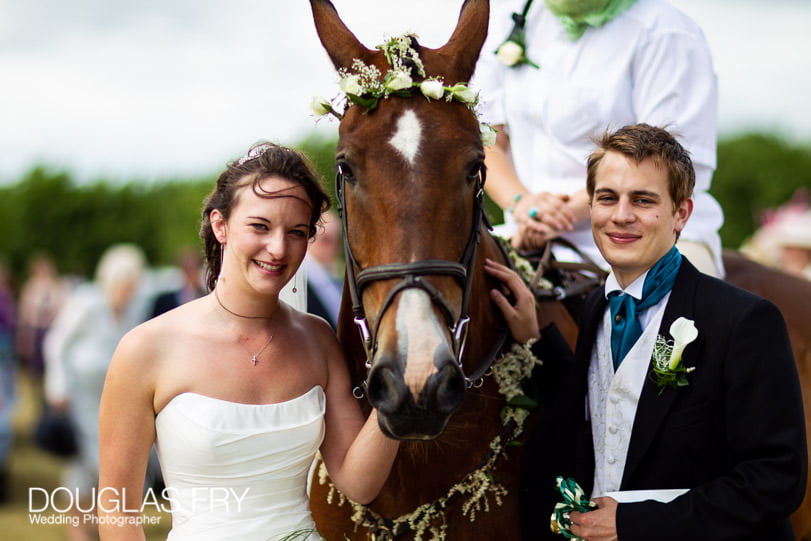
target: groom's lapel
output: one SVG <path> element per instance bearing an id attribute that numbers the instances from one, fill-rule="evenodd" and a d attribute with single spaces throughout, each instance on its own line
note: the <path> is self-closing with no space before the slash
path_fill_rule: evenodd
<path id="1" fill-rule="evenodd" d="M 593 348 L 596 347 L 596 338 L 598 330 L 603 321 L 604 314 L 608 301 L 605 297 L 604 286 L 599 289 L 599 294 L 595 293 L 593 295 L 583 307 L 583 316 L 581 320 L 576 351 L 580 354 L 576 360 L 580 365 L 583 370 L 587 370 L 590 361 Z"/>
<path id="2" fill-rule="evenodd" d="M 649 447 L 658 434 L 659 428 L 681 389 L 666 389 L 661 392 L 654 378 L 650 362 L 634 420 L 623 476 L 623 485 L 646 454 Z M 694 293 L 699 272 L 684 258 L 663 315 L 658 334 L 671 339 L 669 329 L 672 323 L 681 316 L 693 320 L 694 306 Z M 698 351 L 697 341 L 686 348 L 685 355 L 691 350 Z M 699 334 L 699 341 L 703 338 Z"/>

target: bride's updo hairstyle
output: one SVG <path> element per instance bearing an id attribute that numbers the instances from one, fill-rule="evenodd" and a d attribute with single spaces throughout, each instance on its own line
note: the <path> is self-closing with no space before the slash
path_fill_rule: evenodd
<path id="1" fill-rule="evenodd" d="M 292 181 L 302 186 L 308 196 L 311 207 L 311 215 L 309 223 L 309 238 L 315 236 L 322 213 L 330 208 L 330 198 L 322 187 L 310 162 L 301 152 L 272 143 L 262 142 L 253 145 L 245 156 L 228 164 L 226 170 L 219 176 L 215 188 L 205 200 L 202 216 L 200 236 L 203 241 L 207 268 L 206 282 L 209 290 L 213 290 L 222 265 L 220 244 L 214 234 L 210 220 L 211 211 L 217 209 L 227 221 L 241 188 L 249 186 L 257 196 L 268 199 L 283 196 L 283 193 L 266 191 L 260 186 L 263 180 L 272 177 L 278 177 Z"/>

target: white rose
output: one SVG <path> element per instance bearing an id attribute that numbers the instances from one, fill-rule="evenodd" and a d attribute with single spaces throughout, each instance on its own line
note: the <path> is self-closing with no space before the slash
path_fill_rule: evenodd
<path id="1" fill-rule="evenodd" d="M 480 123 L 480 132 L 482 144 L 487 147 L 492 146 L 496 141 L 496 130 L 492 128 L 489 124 L 484 123 Z"/>
<path id="2" fill-rule="evenodd" d="M 450 88 L 451 95 L 456 99 L 461 102 L 465 104 L 470 105 L 475 104 L 478 98 L 477 93 L 469 88 L 464 84 L 457 84 Z"/>
<path id="3" fill-rule="evenodd" d="M 436 100 L 440 100 L 444 95 L 444 86 L 442 81 L 437 79 L 424 80 L 420 85 L 420 90 L 427 98 L 431 98 Z"/>
<path id="4" fill-rule="evenodd" d="M 506 66 L 513 66 L 519 62 L 524 56 L 524 50 L 522 46 L 512 41 L 505 41 L 499 48 L 496 54 L 499 61 Z"/>
<path id="5" fill-rule="evenodd" d="M 392 72 L 391 77 L 387 78 L 385 85 L 388 90 L 393 92 L 409 88 L 412 86 L 413 82 L 409 74 L 403 71 Z"/>
<path id="6" fill-rule="evenodd" d="M 313 96 L 310 105 L 311 111 L 317 116 L 323 116 L 329 113 L 331 109 L 331 105 L 325 98 L 318 96 Z"/>
<path id="7" fill-rule="evenodd" d="M 342 78 L 339 84 L 341 91 L 348 95 L 352 95 L 359 96 L 363 94 L 363 89 L 360 84 L 358 75 L 349 75 Z"/>

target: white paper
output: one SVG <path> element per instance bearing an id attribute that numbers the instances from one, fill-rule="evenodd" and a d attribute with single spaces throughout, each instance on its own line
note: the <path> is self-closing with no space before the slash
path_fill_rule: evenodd
<path id="1" fill-rule="evenodd" d="M 639 502 L 648 500 L 652 500 L 664 503 L 668 503 L 679 496 L 687 492 L 690 489 L 664 489 L 660 490 L 642 490 L 622 491 L 608 492 L 604 495 L 614 499 L 619 503 L 628 503 Z"/>

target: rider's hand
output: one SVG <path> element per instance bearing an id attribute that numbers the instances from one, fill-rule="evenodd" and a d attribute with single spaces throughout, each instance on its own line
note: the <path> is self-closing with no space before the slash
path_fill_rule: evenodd
<path id="1" fill-rule="evenodd" d="M 512 212 L 518 225 L 518 229 L 512 240 L 513 247 L 520 250 L 540 249 L 549 239 L 554 238 L 572 229 L 576 220 L 575 215 L 569 205 L 569 196 L 544 192 L 524 196 L 515 206 Z"/>

